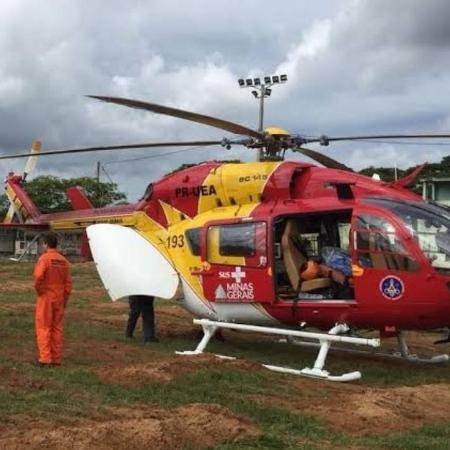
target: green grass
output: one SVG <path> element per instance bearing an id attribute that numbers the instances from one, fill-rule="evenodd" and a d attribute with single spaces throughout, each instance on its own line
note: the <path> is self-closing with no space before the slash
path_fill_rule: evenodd
<path id="1" fill-rule="evenodd" d="M 40 369 L 30 364 L 31 358 L 22 355 L 35 355 L 33 307 L 36 298 L 32 288 L 15 292 L 0 291 L 0 415 L 4 424 L 14 426 L 16 417 L 38 418 L 63 424 L 83 417 L 88 418 L 103 417 L 108 407 L 137 407 L 155 405 L 159 408 L 170 408 L 196 402 L 219 404 L 253 420 L 262 431 L 260 437 L 216 446 L 214 450 L 249 449 L 341 449 L 354 447 L 373 449 L 448 449 L 450 440 L 450 423 L 427 426 L 408 432 L 356 437 L 332 430 L 321 420 L 311 414 L 306 407 L 300 414 L 256 399 L 261 397 L 274 398 L 280 396 L 289 397 L 291 376 L 256 370 L 244 370 L 227 366 L 200 368 L 194 372 L 181 375 L 166 383 L 149 382 L 132 385 L 122 385 L 98 376 L 95 372 L 98 368 L 112 363 L 101 349 L 106 349 L 114 354 L 122 365 L 144 363 L 160 357 L 172 356 L 174 350 L 194 349 L 196 344 L 190 337 L 167 338 L 149 348 L 144 346 L 137 340 L 131 343 L 124 339 L 122 327 L 109 322 L 91 318 L 89 312 L 103 305 L 107 297 L 103 292 L 94 300 L 85 291 L 102 286 L 92 265 L 76 264 L 73 270 L 75 291 L 70 304 L 70 311 L 79 314 L 66 321 L 65 338 L 68 343 L 66 365 L 60 368 Z M 394 361 L 381 361 L 368 357 L 331 354 L 326 368 L 335 374 L 350 370 L 360 370 L 363 374 L 361 385 L 368 388 L 439 383 L 450 383 L 450 367 L 427 367 Z M 246 360 L 298 367 L 312 366 L 317 352 L 270 341 L 258 336 L 250 340 L 246 334 L 229 332 L 225 343 L 211 342 L 208 351 L 236 356 Z M 6 280 L 24 283 L 31 278 L 32 264 L 7 264 L 0 266 L 0 285 Z M 105 315 L 121 315 L 126 309 L 105 310 Z M 343 403 L 342 414 L 352 414 Z M 323 389 L 324 383 L 317 380 L 317 390 Z M 295 390 L 295 396 L 303 395 L 301 391 Z M 171 307 L 178 308 L 174 302 L 170 302 Z M 312 401 L 320 401 L 319 395 Z"/>
<path id="2" fill-rule="evenodd" d="M 450 382 L 450 365 L 430 365 L 416 364 L 399 360 L 385 360 L 365 355 L 351 356 L 347 354 L 331 351 L 327 359 L 326 368 L 329 372 L 338 374 L 358 369 L 363 375 L 361 383 L 370 385 L 389 386 L 407 385 L 411 386 L 428 383 Z M 313 367 L 317 354 L 317 350 L 302 348 L 288 344 L 274 342 L 256 335 L 255 340 L 238 340 L 242 333 L 229 333 L 230 339 L 224 343 L 213 341 L 208 345 L 208 351 L 221 354 L 230 355 L 259 362 L 294 367 L 301 369 L 306 366 Z M 193 349 L 196 344 L 189 341 L 186 347 L 182 347 L 183 343 L 179 341 L 173 341 L 166 344 L 168 350 Z M 445 351 L 445 348 L 438 348 L 438 350 Z"/>
<path id="3" fill-rule="evenodd" d="M 417 430 L 406 433 L 395 433 L 384 436 L 362 439 L 359 441 L 370 448 L 392 450 L 448 450 L 450 447 L 450 424 L 443 424 L 441 425 L 425 426 Z"/>

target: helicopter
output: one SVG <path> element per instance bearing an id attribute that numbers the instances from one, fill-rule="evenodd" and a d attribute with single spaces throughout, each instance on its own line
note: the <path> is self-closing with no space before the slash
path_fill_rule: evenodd
<path id="1" fill-rule="evenodd" d="M 194 322 L 202 327 L 204 334 L 196 349 L 179 353 L 193 355 L 202 353 L 218 329 L 246 330 L 282 336 L 294 344 L 320 347 L 313 368 L 298 369 L 266 365 L 271 370 L 333 381 L 352 381 L 362 377 L 359 371 L 332 376 L 324 367 L 330 346 L 337 342 L 377 348 L 382 344 L 380 338 L 362 338 L 355 334 L 358 329 L 377 329 L 381 337 L 397 337 L 401 353 L 389 356 L 420 362 L 442 363 L 450 360 L 447 354 L 424 358 L 409 354 L 404 330 L 427 330 L 449 327 L 450 320 L 450 210 L 427 202 L 407 188 L 419 174 L 423 166 L 401 179 L 388 183 L 358 174 L 343 164 L 317 151 L 304 147 L 310 143 L 330 144 L 337 141 L 415 138 L 422 139 L 449 138 L 450 134 L 389 134 L 369 136 L 311 137 L 290 134 L 285 130 L 273 127 L 258 131 L 219 118 L 138 100 L 117 97 L 89 96 L 97 100 L 193 121 L 239 135 L 237 139 L 179 142 L 163 142 L 40 151 L 40 156 L 123 149 L 197 145 L 229 147 L 239 145 L 258 150 L 262 156 L 259 162 L 237 163 L 204 162 L 167 175 L 149 184 L 141 200 L 129 205 L 93 208 L 88 199 L 75 187 L 68 193 L 75 211 L 42 215 L 26 194 L 23 186 L 26 175 L 8 174 L 4 187 L 20 223 L 9 220 L 3 227 L 62 230 L 86 229 L 91 251 L 104 285 L 113 301 L 131 295 L 150 295 L 168 299 L 174 296 L 180 283 L 183 294 L 180 303 L 195 317 Z M 303 154 L 323 165 L 283 160 L 287 150 Z M 37 158 L 36 149 L 31 154 L 1 155 L 0 159 Z"/>

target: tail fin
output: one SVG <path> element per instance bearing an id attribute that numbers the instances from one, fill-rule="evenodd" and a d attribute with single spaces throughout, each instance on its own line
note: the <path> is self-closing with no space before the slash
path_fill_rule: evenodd
<path id="1" fill-rule="evenodd" d="M 78 187 L 70 187 L 66 190 L 66 194 L 71 204 L 73 210 L 78 210 L 93 209 L 94 207 L 84 192 Z M 88 261 L 92 261 L 92 256 L 89 245 L 88 239 L 85 231 L 84 231 L 81 238 L 80 247 L 80 255 L 84 260 Z"/>
<path id="2" fill-rule="evenodd" d="M 70 187 L 66 190 L 66 194 L 70 202 L 73 209 L 76 210 L 90 209 L 94 208 L 94 207 L 88 198 L 82 190 L 78 187 Z"/>
<path id="3" fill-rule="evenodd" d="M 71 204 L 73 210 L 78 210 L 93 209 L 94 207 L 89 199 L 83 191 L 83 190 L 78 187 L 70 187 L 66 190 L 66 194 Z M 84 260 L 88 261 L 92 261 L 92 256 L 89 245 L 88 239 L 85 230 L 82 235 L 80 246 L 80 255 Z"/>
<path id="4" fill-rule="evenodd" d="M 415 180 L 423 170 L 428 164 L 429 163 L 424 163 L 423 165 L 417 166 L 415 170 L 413 171 L 408 175 L 393 182 L 389 183 L 392 187 L 406 187 L 413 183 Z"/>

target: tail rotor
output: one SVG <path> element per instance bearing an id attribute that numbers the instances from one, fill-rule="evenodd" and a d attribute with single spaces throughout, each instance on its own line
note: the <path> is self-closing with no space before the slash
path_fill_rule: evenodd
<path id="1" fill-rule="evenodd" d="M 36 139 L 33 139 L 31 146 L 30 156 L 28 158 L 25 165 L 24 170 L 22 177 L 22 182 L 24 182 L 29 174 L 33 171 L 37 163 L 38 156 L 40 152 L 42 147 L 42 142 Z M 20 222 L 22 220 L 22 216 L 19 212 L 15 202 L 15 198 L 12 191 L 11 193 L 6 186 L 6 193 L 10 202 L 10 206 L 4 218 L 3 223 L 12 223 L 16 214 Z"/>

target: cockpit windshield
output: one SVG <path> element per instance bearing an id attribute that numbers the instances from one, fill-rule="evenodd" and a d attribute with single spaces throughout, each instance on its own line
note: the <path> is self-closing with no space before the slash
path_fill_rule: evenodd
<path id="1" fill-rule="evenodd" d="M 377 198 L 366 198 L 367 203 L 375 204 L 389 210 L 398 217 L 416 240 L 418 244 L 434 268 L 447 274 L 450 274 L 450 211 L 446 208 L 441 207 L 435 204 L 402 201 Z"/>

